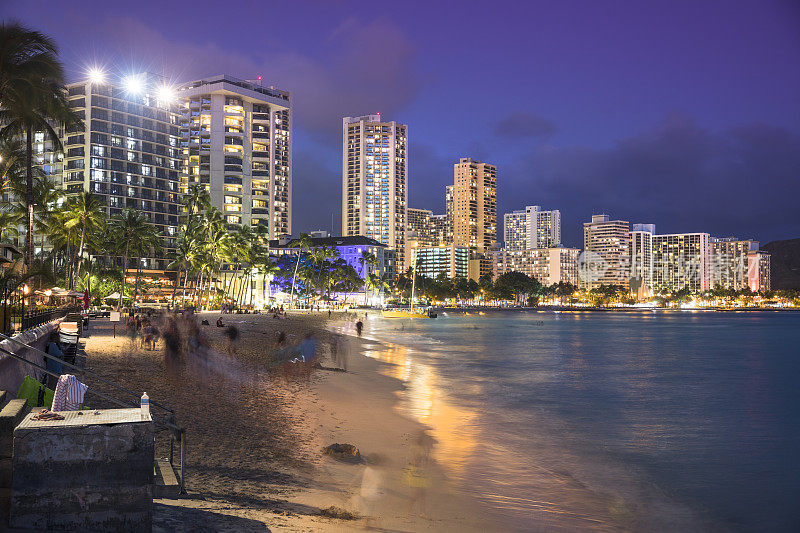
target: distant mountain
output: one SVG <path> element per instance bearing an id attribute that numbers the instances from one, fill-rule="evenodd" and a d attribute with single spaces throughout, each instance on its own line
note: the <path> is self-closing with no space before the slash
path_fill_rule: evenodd
<path id="1" fill-rule="evenodd" d="M 800 237 L 795 239 L 775 241 L 768 243 L 760 248 L 767 251 L 771 254 L 771 283 L 772 289 L 800 289 Z"/>

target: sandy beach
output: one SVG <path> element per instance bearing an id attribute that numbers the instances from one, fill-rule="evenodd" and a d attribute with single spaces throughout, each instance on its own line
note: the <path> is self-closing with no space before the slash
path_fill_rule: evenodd
<path id="1" fill-rule="evenodd" d="M 224 329 L 213 326 L 219 313 L 200 313 L 211 325 L 201 326 L 212 348 L 201 369 L 186 365 L 169 373 L 165 367 L 162 343 L 152 351 L 127 338 L 119 325 L 115 339 L 108 319 L 93 320 L 86 339 L 87 369 L 136 391 L 146 391 L 152 400 L 175 410 L 177 421 L 187 429 L 188 460 L 186 482 L 189 496 L 179 500 L 157 500 L 154 513 L 154 531 L 265 531 L 332 531 L 355 530 L 405 531 L 484 531 L 489 529 L 476 502 L 455 491 L 431 457 L 436 445 L 422 425 L 400 414 L 395 406 L 402 382 L 382 374 L 383 363 L 363 355 L 363 349 L 381 350 L 379 343 L 354 337 L 353 315 L 335 314 L 329 319 L 326 313 L 290 315 L 288 319 L 275 319 L 267 315 L 224 315 L 225 324 L 235 325 L 241 334 L 234 355 L 229 355 Z M 347 366 L 347 372 L 316 369 L 307 382 L 304 378 L 284 379 L 273 358 L 278 330 L 286 333 L 289 343 L 299 342 L 308 332 L 314 334 L 323 367 Z M 355 465 L 323 455 L 323 448 L 336 442 L 358 446 L 363 460 Z M 333 506 L 357 514 L 359 518 L 346 520 L 321 516 L 320 511 Z M 169 452 L 163 446 L 156 454 L 163 457 Z"/>

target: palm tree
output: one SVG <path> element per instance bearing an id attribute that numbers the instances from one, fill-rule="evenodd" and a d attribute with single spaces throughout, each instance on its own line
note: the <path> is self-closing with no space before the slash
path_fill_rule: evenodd
<path id="1" fill-rule="evenodd" d="M 366 270 L 365 265 L 372 267 L 376 265 L 378 261 L 376 256 L 372 253 L 366 250 L 363 250 L 358 260 L 362 267 L 361 275 L 366 279 L 366 276 L 369 272 Z M 368 271 L 372 272 L 372 268 Z"/>
<path id="2" fill-rule="evenodd" d="M 0 242 L 7 238 L 16 237 L 18 233 L 17 229 L 18 217 L 13 212 L 0 210 Z"/>
<path id="3" fill-rule="evenodd" d="M 190 265 L 190 260 L 193 243 L 186 233 L 184 225 L 183 230 L 175 241 L 175 250 L 170 253 L 169 257 L 172 261 L 167 265 L 167 270 L 175 270 L 176 274 L 175 281 L 171 297 L 171 304 L 174 308 L 176 291 L 180 280 L 182 271 L 187 272 Z M 185 290 L 185 281 L 184 283 L 184 292 Z"/>
<path id="4" fill-rule="evenodd" d="M 81 232 L 77 263 L 74 277 L 80 275 L 87 232 L 101 226 L 104 219 L 104 202 L 97 196 L 89 192 L 83 192 L 70 204 L 65 225 L 68 229 L 80 225 Z M 74 285 L 74 281 L 70 285 L 71 289 Z"/>
<path id="5" fill-rule="evenodd" d="M 127 208 L 120 214 L 111 219 L 111 229 L 114 235 L 119 250 L 123 252 L 121 288 L 118 307 L 122 307 L 125 289 L 125 282 L 131 251 L 135 254 L 142 254 L 145 250 L 159 243 L 159 234 L 157 228 L 147 221 L 142 213 L 132 208 Z"/>
<path id="6" fill-rule="evenodd" d="M 267 301 L 266 292 L 267 278 L 271 279 L 280 272 L 279 266 L 267 255 L 264 260 L 259 262 L 258 267 L 258 272 L 262 277 L 262 296 L 265 302 Z"/>
<path id="7" fill-rule="evenodd" d="M 25 198 L 27 214 L 26 257 L 28 266 L 33 262 L 34 187 L 32 142 L 34 132 L 41 131 L 53 145 L 56 152 L 63 150 L 56 127 L 70 126 L 82 122 L 76 113 L 70 109 L 64 88 L 64 78 L 63 67 L 57 56 L 57 48 L 54 41 L 39 32 L 27 29 L 16 23 L 0 24 L 0 100 L 2 104 L 0 111 L 0 122 L 6 126 L 0 132 L 0 137 L 9 138 L 24 136 L 26 153 L 26 193 Z"/>
<path id="8" fill-rule="evenodd" d="M 187 213 L 187 227 L 190 227 L 194 219 L 195 215 L 205 212 L 211 207 L 210 196 L 205 187 L 198 184 L 190 184 L 187 191 L 182 197 L 181 202 Z"/>
<path id="9" fill-rule="evenodd" d="M 24 183 L 26 170 L 25 165 L 26 152 L 23 143 L 17 138 L 5 138 L 0 140 L 0 197 L 4 193 L 7 186 L 10 190 L 14 185 L 18 186 Z"/>
<path id="10" fill-rule="evenodd" d="M 295 289 L 295 283 L 302 254 L 303 254 L 303 250 L 309 250 L 313 245 L 310 235 L 306 233 L 301 233 L 300 238 L 289 245 L 290 247 L 299 248 L 293 277 L 290 298 L 290 302 L 293 302 L 293 300 Z"/>

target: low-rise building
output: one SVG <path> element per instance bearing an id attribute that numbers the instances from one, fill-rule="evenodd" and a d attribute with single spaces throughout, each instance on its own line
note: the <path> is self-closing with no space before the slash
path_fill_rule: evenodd
<path id="1" fill-rule="evenodd" d="M 578 286 L 578 262 L 580 253 L 579 249 L 559 247 L 519 250 L 512 250 L 504 249 L 494 252 L 493 273 L 494 279 L 508 272 L 517 271 L 535 278 L 543 285 L 548 286 L 556 283 L 563 282 Z"/>
<path id="2" fill-rule="evenodd" d="M 421 247 L 416 250 L 416 274 L 422 276 L 433 279 L 442 274 L 451 279 L 458 278 L 468 278 L 469 274 L 469 252 L 467 248 L 460 246 L 450 245 L 448 246 L 435 246 Z"/>
<path id="3" fill-rule="evenodd" d="M 371 253 L 376 257 L 377 263 L 372 269 L 382 276 L 387 273 L 393 278 L 395 274 L 395 258 L 394 251 L 374 239 L 362 236 L 346 236 L 342 237 L 316 236 L 311 235 L 311 249 L 322 247 L 335 248 L 339 253 L 339 257 L 356 270 L 363 280 L 371 273 L 371 267 L 361 260 L 363 252 Z M 296 247 L 299 239 L 287 237 L 270 241 L 270 253 L 277 256 L 296 255 L 301 252 L 306 252 L 310 249 Z"/>

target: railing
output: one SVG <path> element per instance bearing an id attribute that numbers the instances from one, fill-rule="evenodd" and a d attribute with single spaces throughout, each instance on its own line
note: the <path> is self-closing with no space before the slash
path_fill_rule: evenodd
<path id="1" fill-rule="evenodd" d="M 137 393 L 101 377 L 64 360 L 15 339 L 4 334 L 0 333 L 0 340 L 4 339 L 17 345 L 41 354 L 45 358 L 58 362 L 64 367 L 75 370 L 85 380 L 86 376 L 99 381 L 134 398 L 130 403 L 123 401 L 88 387 L 86 391 L 116 405 L 126 408 L 136 408 L 140 406 L 140 398 Z M 170 464 L 173 465 L 175 439 L 177 439 L 180 446 L 180 494 L 186 494 L 185 487 L 185 470 L 186 448 L 185 429 L 176 424 L 173 410 L 160 403 L 150 400 L 150 406 L 161 409 L 167 413 L 161 418 L 155 415 L 150 414 L 154 424 L 162 426 L 170 431 Z M 4 348 L 0 347 L 0 352 L 58 379 L 61 376 Z"/>
<path id="2" fill-rule="evenodd" d="M 24 311 L 20 299 L 19 304 L 4 302 L 0 314 L 3 319 L 0 323 L 0 333 L 7 335 L 12 333 L 30 330 L 40 325 L 55 319 L 63 317 L 70 313 L 80 312 L 81 307 L 39 308 L 38 310 Z"/>
<path id="3" fill-rule="evenodd" d="M 70 313 L 79 313 L 82 309 L 76 305 L 69 307 L 63 307 L 54 309 L 40 310 L 34 310 L 26 312 L 21 316 L 19 331 L 26 331 L 58 318 L 64 317 Z"/>

